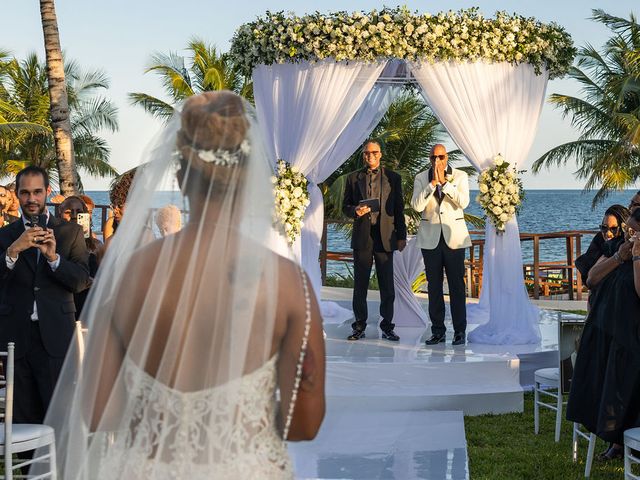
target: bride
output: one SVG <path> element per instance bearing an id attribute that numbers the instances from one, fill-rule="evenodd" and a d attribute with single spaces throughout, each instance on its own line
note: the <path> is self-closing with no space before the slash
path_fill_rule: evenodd
<path id="1" fill-rule="evenodd" d="M 46 421 L 56 429 L 57 464 L 63 479 L 132 479 L 291 478 L 293 473 L 284 440 L 306 440 L 315 437 L 324 416 L 324 348 L 319 310 L 308 279 L 294 263 L 273 253 L 265 244 L 272 222 L 273 196 L 270 173 L 251 108 L 231 92 L 209 92 L 186 100 L 180 115 L 173 119 L 150 151 L 150 160 L 139 170 L 127 202 L 127 214 L 103 262 L 82 316 L 90 331 L 84 360 L 72 346 Z M 180 232 L 148 243 L 148 224 L 168 182 L 176 180 L 185 199 L 188 221 Z"/>

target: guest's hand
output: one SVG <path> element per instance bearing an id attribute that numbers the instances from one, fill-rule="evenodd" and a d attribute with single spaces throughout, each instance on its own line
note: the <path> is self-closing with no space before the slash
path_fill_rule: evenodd
<path id="1" fill-rule="evenodd" d="M 41 234 L 41 241 L 37 244 L 37 248 L 40 250 L 41 254 L 45 257 L 47 261 L 52 262 L 57 258 L 56 247 L 56 242 L 53 230 L 49 229 L 45 229 Z"/>
<path id="2" fill-rule="evenodd" d="M 355 212 L 358 217 L 360 217 L 370 212 L 371 211 L 370 207 L 366 205 L 364 205 L 356 207 Z"/>
<path id="3" fill-rule="evenodd" d="M 398 240 L 397 243 L 398 250 L 401 252 L 405 249 L 407 243 L 406 239 L 402 239 L 404 240 Z"/>
<path id="4" fill-rule="evenodd" d="M 634 242 L 628 241 L 626 241 L 619 247 L 618 252 L 621 260 L 626 261 L 630 260 L 632 257 L 632 247 L 634 246 Z"/>
<path id="5" fill-rule="evenodd" d="M 32 247 L 36 246 L 42 235 L 44 230 L 41 227 L 37 226 L 36 227 L 28 228 L 11 244 L 7 250 L 7 254 L 12 258 L 17 258 L 20 253 Z"/>

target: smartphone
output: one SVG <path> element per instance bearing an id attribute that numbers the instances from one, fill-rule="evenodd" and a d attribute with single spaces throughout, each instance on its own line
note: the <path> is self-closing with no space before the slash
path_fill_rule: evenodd
<path id="1" fill-rule="evenodd" d="M 34 215 L 30 217 L 30 221 L 32 225 L 41 227 L 41 228 L 46 230 L 47 228 L 47 215 L 45 214 L 41 214 L 39 215 Z M 39 244 L 43 242 L 41 241 L 37 241 L 35 242 Z"/>
<path id="2" fill-rule="evenodd" d="M 90 238 L 91 234 L 91 221 L 89 213 L 77 213 L 76 220 L 77 224 L 81 226 L 83 230 L 84 238 Z"/>

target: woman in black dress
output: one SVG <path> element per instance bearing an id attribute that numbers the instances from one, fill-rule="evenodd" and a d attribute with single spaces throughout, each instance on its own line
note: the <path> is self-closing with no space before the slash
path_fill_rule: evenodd
<path id="1" fill-rule="evenodd" d="M 614 204 L 607 209 L 604 214 L 603 219 L 599 227 L 599 233 L 594 236 L 590 245 L 586 252 L 580 256 L 575 261 L 575 265 L 581 276 L 583 284 L 587 283 L 589 270 L 593 267 L 603 254 L 604 244 L 612 239 L 623 236 L 623 225 L 630 213 L 626 207 L 618 204 Z"/>
<path id="2" fill-rule="evenodd" d="M 589 272 L 588 284 L 592 287 L 597 286 L 582 336 L 575 366 L 567 410 L 567 419 L 583 424 L 586 428 L 611 444 L 610 448 L 602 455 L 603 459 L 621 458 L 622 454 L 623 432 L 629 428 L 640 426 L 640 209 L 636 209 L 627 220 L 624 238 L 618 238 L 606 243 L 603 250 L 604 255 Z"/>

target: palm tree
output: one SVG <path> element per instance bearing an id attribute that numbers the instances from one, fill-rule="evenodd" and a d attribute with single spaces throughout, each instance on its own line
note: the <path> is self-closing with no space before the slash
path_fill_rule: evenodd
<path id="1" fill-rule="evenodd" d="M 388 110 L 370 136 L 382 142 L 384 154 L 382 161 L 383 165 L 396 171 L 401 175 L 403 192 L 405 199 L 405 214 L 412 219 L 417 219 L 418 215 L 410 206 L 410 202 L 415 176 L 429 167 L 430 163 L 429 158 L 431 148 L 434 144 L 444 142 L 447 137 L 446 131 L 421 97 L 411 90 L 406 90 L 390 106 Z M 325 198 L 325 210 L 327 218 L 342 219 L 342 199 L 347 175 L 362 167 L 362 148 L 360 148 L 321 185 Z M 466 219 L 475 225 L 484 225 L 484 220 L 466 214 Z M 459 162 L 462 154 L 458 151 L 449 152 L 451 163 Z M 460 167 L 471 175 L 477 174 L 472 166 Z"/>
<path id="2" fill-rule="evenodd" d="M 53 180 L 60 184 L 54 133 L 49 120 L 50 103 L 46 67 L 34 53 L 21 62 L 16 59 L 7 62 L 0 80 L 0 176 L 12 175 L 27 165 L 38 165 L 48 170 Z M 100 94 L 109 86 L 108 78 L 100 71 L 83 71 L 76 62 L 70 61 L 65 65 L 72 137 L 78 167 L 89 174 L 100 176 L 112 176 L 117 173 L 109 164 L 110 150 L 105 140 L 97 135 L 102 130 L 117 131 L 117 110 L 114 105 Z"/>
<path id="3" fill-rule="evenodd" d="M 56 160 L 61 195 L 68 196 L 77 193 L 77 175 L 74 157 L 74 144 L 72 136 L 72 128 L 70 119 L 69 106 L 62 51 L 60 41 L 54 0 L 40 0 L 41 21 L 43 29 L 46 58 L 49 98 L 50 118 L 55 146 Z"/>
<path id="4" fill-rule="evenodd" d="M 185 64 L 185 57 L 171 51 L 167 54 L 157 53 L 153 55 L 151 65 L 146 69 L 145 73 L 153 72 L 159 75 L 169 100 L 163 100 L 145 93 L 129 93 L 131 104 L 140 106 L 156 118 L 166 121 L 173 115 L 177 104 L 190 96 L 206 91 L 231 90 L 253 102 L 253 86 L 251 81 L 242 75 L 227 53 L 221 53 L 212 45 L 208 45 L 202 40 L 195 38 L 189 42 L 187 49 L 188 68 Z"/>
<path id="5" fill-rule="evenodd" d="M 570 116 L 572 125 L 581 131 L 577 140 L 554 147 L 534 162 L 533 171 L 537 173 L 542 169 L 564 164 L 574 157 L 578 166 L 576 177 L 586 180 L 584 188 L 588 191 L 600 185 L 593 201 L 594 207 L 612 191 L 632 186 L 640 177 L 640 26 L 632 13 L 628 19 L 612 16 L 601 10 L 593 10 L 592 19 L 604 24 L 612 31 L 612 35 L 600 52 L 588 44 L 579 50 L 577 65 L 569 71 L 569 76 L 577 80 L 582 86 L 582 98 L 558 94 L 552 94 L 549 101 L 561 109 L 564 117 Z"/>

